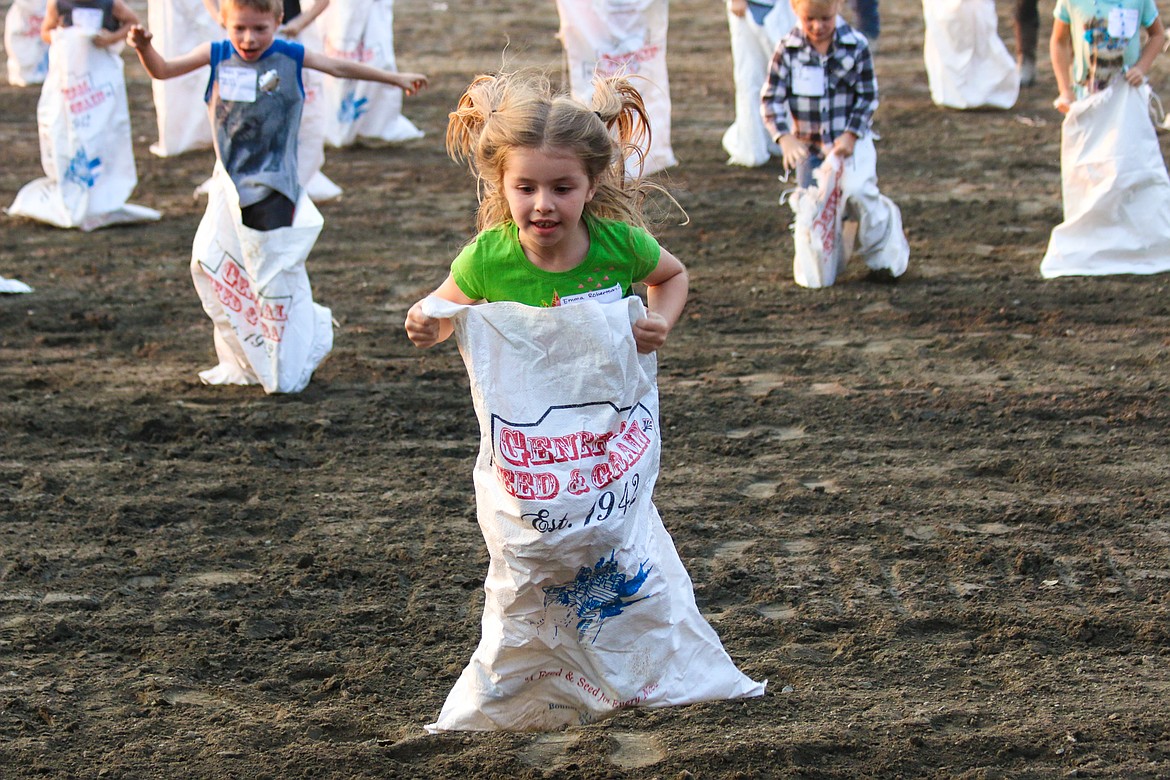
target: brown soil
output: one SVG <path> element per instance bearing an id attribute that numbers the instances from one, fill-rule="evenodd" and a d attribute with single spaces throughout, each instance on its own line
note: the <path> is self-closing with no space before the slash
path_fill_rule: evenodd
<path id="1" fill-rule="evenodd" d="M 515 61 L 561 67 L 553 3 L 450 2 L 399 0 L 396 26 L 401 67 L 428 71 L 435 85 L 406 108 L 428 137 L 399 148 L 330 150 L 325 170 L 347 193 L 322 209 L 327 223 L 309 264 L 316 296 L 339 321 L 335 350 L 303 394 L 267 397 L 257 388 L 201 387 L 195 373 L 214 363 L 211 333 L 186 269 L 202 205 L 191 192 L 211 171 L 207 152 L 156 160 L 149 86 L 136 63 L 127 68 L 141 181 L 133 201 L 164 211 L 161 223 L 85 234 L 4 218 L 0 273 L 33 284 L 35 295 L 0 297 L 0 772 L 5 777 L 383 778 L 1170 777 L 1170 404 L 1170 315 L 1165 277 L 1039 279 L 1038 264 L 1060 211 L 1059 124 L 1050 72 L 1009 111 L 952 112 L 932 106 L 921 64 L 921 6 L 914 0 L 883 0 L 879 163 L 883 190 L 901 205 L 913 251 L 909 273 L 895 285 L 870 282 L 856 265 L 830 290 L 803 290 L 792 283 L 788 209 L 777 206 L 779 167 L 728 168 L 718 139 L 731 118 L 730 54 L 720 2 L 674 0 L 670 44 L 677 166 L 667 179 L 692 221 L 660 229 L 660 240 L 690 266 L 694 290 L 684 320 L 660 357 L 665 461 L 656 500 L 693 578 L 698 601 L 743 671 L 771 683 L 763 699 L 625 712 L 605 723 L 556 734 L 424 735 L 478 638 L 486 555 L 474 519 L 470 477 L 478 436 L 462 364 L 452 345 L 416 352 L 400 329 L 407 306 L 437 283 L 472 227 L 474 185 L 441 151 L 446 113 L 474 72 L 498 66 L 505 44 Z M 35 120 L 37 89 L 0 88 L 1 191 L 6 199 L 40 173 Z M 1166 87 L 1170 69 L 1163 61 L 1153 83 Z M 1000 33 L 1011 42 L 1007 3 Z"/>

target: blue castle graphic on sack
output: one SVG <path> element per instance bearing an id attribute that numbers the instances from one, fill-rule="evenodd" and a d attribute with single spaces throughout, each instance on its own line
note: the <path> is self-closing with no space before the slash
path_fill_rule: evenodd
<path id="1" fill-rule="evenodd" d="M 602 558 L 591 568 L 583 565 L 572 582 L 562 585 L 544 587 L 546 607 L 552 604 L 568 607 L 569 616 L 564 623 L 566 627 L 575 618 L 578 637 L 583 643 L 595 626 L 591 643 L 596 641 L 605 620 L 622 614 L 627 607 L 646 598 L 632 598 L 641 589 L 653 567 L 647 567 L 648 560 L 640 563 L 637 574 L 631 577 L 620 571 L 612 550 L 609 559 Z"/>
<path id="2" fill-rule="evenodd" d="M 92 188 L 101 172 L 101 159 L 89 157 L 83 145 L 77 151 L 71 159 L 63 177 L 65 181 L 72 182 L 88 188 Z"/>

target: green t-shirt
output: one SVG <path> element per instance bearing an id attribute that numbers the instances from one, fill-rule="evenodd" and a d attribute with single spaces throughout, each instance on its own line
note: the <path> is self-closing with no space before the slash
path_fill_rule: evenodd
<path id="1" fill-rule="evenodd" d="M 646 230 L 619 221 L 586 217 L 585 221 L 591 243 L 584 259 L 576 268 L 562 272 L 552 272 L 540 269 L 527 259 L 519 242 L 518 227 L 511 221 L 482 232 L 452 262 L 451 273 L 459 289 L 471 300 L 491 302 L 512 301 L 534 306 L 548 307 L 585 300 L 615 301 L 630 295 L 632 284 L 646 278 L 657 266 L 662 248 Z"/>

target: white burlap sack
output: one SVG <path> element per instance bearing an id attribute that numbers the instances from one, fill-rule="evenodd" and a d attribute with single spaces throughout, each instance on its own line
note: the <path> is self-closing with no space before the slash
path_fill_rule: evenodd
<path id="1" fill-rule="evenodd" d="M 315 369 L 332 349 L 333 338 L 331 310 L 314 303 L 305 263 L 323 225 L 323 217 L 302 191 L 291 227 L 259 232 L 242 225 L 237 192 L 227 172 L 218 163 L 208 186 L 209 202 L 194 239 L 191 267 L 193 280 L 205 311 L 214 323 L 214 339 L 219 365 L 199 374 L 206 384 L 261 384 L 267 393 L 294 393 L 306 387 Z"/>
<path id="2" fill-rule="evenodd" d="M 88 231 L 113 224 L 158 220 L 159 211 L 126 203 L 137 182 L 120 44 L 106 49 L 92 45 L 91 35 L 78 27 L 53 29 L 49 57 L 49 70 L 38 102 L 37 115 L 43 172 L 47 175 L 24 186 L 6 212 L 11 215 L 28 217 L 60 227 Z"/>
<path id="3" fill-rule="evenodd" d="M 1073 103 L 1062 124 L 1061 166 L 1064 221 L 1053 229 L 1040 269 L 1044 278 L 1071 275 L 1148 274 L 1170 271 L 1170 180 L 1148 108 L 1151 97 L 1150 86 L 1134 87 L 1120 79 L 1104 90 Z"/>
<path id="4" fill-rule="evenodd" d="M 559 35 L 566 53 L 571 91 L 580 100 L 588 104 L 592 97 L 594 76 L 621 74 L 640 77 L 633 81 L 641 93 L 649 115 L 653 138 L 645 160 L 644 173 L 649 174 L 677 164 L 671 145 L 671 101 L 666 59 L 668 16 L 668 0 L 556 0 L 560 23 Z"/>
<path id="5" fill-rule="evenodd" d="M 315 203 L 336 199 L 342 194 L 342 189 L 329 179 L 321 170 L 325 160 L 325 135 L 328 128 L 325 88 L 325 74 L 309 68 L 302 68 L 302 83 L 304 90 L 301 125 L 298 131 L 298 182 L 306 189 L 310 199 Z M 289 38 L 304 46 L 306 51 L 321 52 L 323 47 L 321 36 L 316 25 L 312 23 L 295 38 Z"/>
<path id="6" fill-rule="evenodd" d="M 780 155 L 780 148 L 771 139 L 763 123 L 760 95 L 777 41 L 796 25 L 796 18 L 787 0 L 778 0 L 761 25 L 756 23 L 749 12 L 742 18 L 728 12 L 735 90 L 735 119 L 722 136 L 722 146 L 729 155 L 728 164 L 756 167 L 763 165 L 774 155 Z"/>
<path id="7" fill-rule="evenodd" d="M 894 202 L 880 193 L 877 185 L 876 152 L 872 136 L 867 135 L 857 140 L 853 154 L 843 160 L 831 153 L 814 176 L 814 186 L 793 193 L 789 203 L 796 215 L 794 230 L 794 280 L 803 287 L 818 288 L 832 285 L 852 256 L 858 256 L 870 270 L 887 270 L 891 277 L 899 277 L 907 270 L 910 251 L 909 244 L 904 232 L 900 210 Z M 842 219 L 856 223 L 856 230 L 851 243 L 842 241 Z"/>
<path id="8" fill-rule="evenodd" d="M 789 204 L 795 214 L 794 235 L 794 280 L 798 285 L 808 288 L 819 288 L 831 286 L 845 266 L 847 259 L 842 233 L 844 206 L 841 184 L 843 171 L 842 158 L 830 153 L 814 174 L 814 183 L 807 187 L 798 188 L 789 198 Z"/>
<path id="9" fill-rule="evenodd" d="M 510 302 L 461 307 L 431 296 L 423 305 L 430 316 L 453 316 L 481 430 L 481 446 L 474 473 L 478 521 L 490 555 L 480 643 L 429 730 L 548 730 L 594 721 L 629 706 L 657 707 L 701 701 L 763 695 L 764 685 L 748 679 L 736 667 L 696 607 L 691 582 L 654 505 L 653 494 L 659 468 L 660 443 L 655 356 L 637 354 L 630 323 L 645 314 L 639 298 L 602 305 L 593 301 L 544 310 Z"/>
<path id="10" fill-rule="evenodd" d="M 1014 60 L 998 35 L 994 0 L 923 0 L 925 24 L 924 58 L 933 102 L 937 105 L 960 109 L 982 107 L 1009 108 L 1016 102 L 1019 91 L 1019 77 Z"/>
<path id="11" fill-rule="evenodd" d="M 3 41 L 7 57 L 6 62 L 8 84 L 15 86 L 29 86 L 43 83 L 48 70 L 48 46 L 41 37 L 41 29 L 46 9 L 46 0 L 13 0 L 5 17 Z"/>
<path id="12" fill-rule="evenodd" d="M 204 98 L 211 68 L 205 66 L 180 77 L 152 80 L 152 91 L 158 127 L 158 141 L 150 146 L 150 152 L 161 157 L 176 156 L 192 150 L 212 148 L 212 133 Z M 225 33 L 212 18 L 200 0 L 147 0 L 147 23 L 153 35 L 152 46 L 164 57 L 170 59 L 186 54 L 200 44 L 226 37 Z"/>
<path id="13" fill-rule="evenodd" d="M 336 147 L 351 145 L 359 138 L 369 141 L 392 143 L 421 138 L 424 134 L 402 114 L 403 91 L 380 83 L 340 79 L 326 75 L 323 79 L 326 111 L 325 142 Z M 358 62 L 385 70 L 396 71 L 393 25 L 393 0 L 348 0 L 344 2 L 332 2 L 317 20 L 323 39 L 324 53 L 331 57 Z"/>

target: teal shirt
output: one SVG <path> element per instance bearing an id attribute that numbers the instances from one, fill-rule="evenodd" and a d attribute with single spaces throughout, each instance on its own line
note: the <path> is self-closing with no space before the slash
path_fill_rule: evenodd
<path id="1" fill-rule="evenodd" d="M 650 275 L 657 266 L 662 251 L 658 243 L 647 231 L 619 221 L 584 217 L 591 241 L 586 256 L 578 266 L 568 271 L 552 272 L 537 268 L 525 255 L 519 241 L 518 226 L 511 221 L 482 232 L 456 257 L 451 266 L 452 277 L 463 294 L 475 301 L 513 301 L 533 306 L 548 307 L 584 300 L 614 301 L 630 295 L 632 285 Z"/>
<path id="2" fill-rule="evenodd" d="M 1141 30 L 1153 24 L 1158 15 L 1154 0 L 1057 0 L 1053 18 L 1070 25 L 1074 59 L 1072 77 L 1079 98 L 1104 88 L 1117 73 L 1137 62 L 1141 52 Z M 1111 34 L 1109 27 L 1110 15 L 1114 9 L 1128 9 L 1136 12 L 1137 24 L 1131 35 L 1121 37 Z"/>

